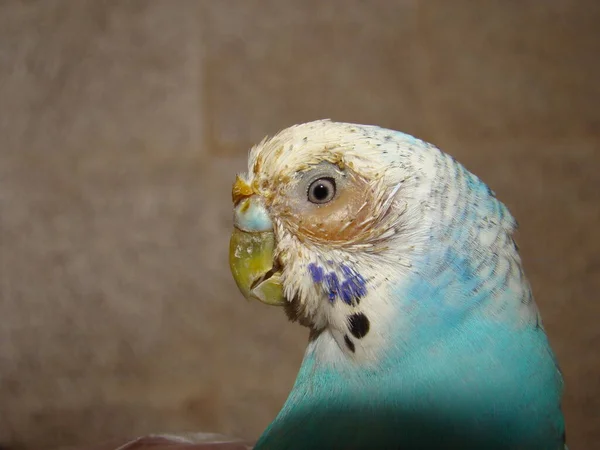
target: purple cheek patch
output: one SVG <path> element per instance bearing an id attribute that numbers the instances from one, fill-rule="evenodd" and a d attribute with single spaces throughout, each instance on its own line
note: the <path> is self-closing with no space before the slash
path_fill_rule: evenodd
<path id="1" fill-rule="evenodd" d="M 325 273 L 324 269 L 315 263 L 309 263 L 308 268 L 309 272 L 314 283 L 319 284 L 323 283 L 324 287 L 328 294 L 329 301 L 333 303 L 338 296 L 345 303 L 350 305 L 354 303 L 359 303 L 361 298 L 365 296 L 367 292 L 366 283 L 365 279 L 359 274 L 344 264 L 340 267 L 344 279 L 341 283 L 336 272 L 331 272 Z"/>
<path id="2" fill-rule="evenodd" d="M 319 266 L 314 263 L 310 263 L 308 267 L 310 273 L 312 278 L 313 282 L 317 283 L 321 283 L 323 280 L 324 272 L 323 268 Z"/>
<path id="3" fill-rule="evenodd" d="M 326 275 L 325 280 L 325 285 L 328 292 L 329 301 L 333 302 L 337 296 L 339 296 L 340 289 L 340 285 L 339 280 L 335 272 L 331 272 Z"/>
<path id="4" fill-rule="evenodd" d="M 359 303 L 361 298 L 366 295 L 366 287 L 363 280 L 361 276 L 356 276 L 343 282 L 341 287 L 342 299 L 346 304 L 352 304 L 353 300 Z"/>

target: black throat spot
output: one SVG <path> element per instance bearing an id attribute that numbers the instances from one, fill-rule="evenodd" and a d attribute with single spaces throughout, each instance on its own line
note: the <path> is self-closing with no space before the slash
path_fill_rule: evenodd
<path id="1" fill-rule="evenodd" d="M 356 313 L 351 315 L 350 315 L 348 319 L 349 323 L 349 328 L 352 335 L 359 339 L 364 337 L 369 331 L 370 327 L 370 323 L 368 318 L 362 313 Z"/>
<path id="2" fill-rule="evenodd" d="M 344 339 L 345 343 L 350 350 L 354 353 L 355 351 L 355 346 L 354 344 L 348 336 L 349 335 L 344 335 Z"/>

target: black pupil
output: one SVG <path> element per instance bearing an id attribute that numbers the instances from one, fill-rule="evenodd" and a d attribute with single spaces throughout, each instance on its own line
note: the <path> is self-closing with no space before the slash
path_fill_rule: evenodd
<path id="1" fill-rule="evenodd" d="M 325 200 L 328 196 L 329 194 L 329 187 L 323 183 L 319 183 L 314 187 L 313 191 L 313 195 L 316 200 L 321 201 Z"/>

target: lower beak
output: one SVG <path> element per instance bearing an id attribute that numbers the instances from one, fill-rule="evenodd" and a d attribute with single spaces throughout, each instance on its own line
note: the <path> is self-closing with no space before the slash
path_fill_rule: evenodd
<path id="1" fill-rule="evenodd" d="M 273 231 L 243 231 L 235 227 L 230 242 L 229 260 L 232 273 L 238 287 L 244 296 L 248 299 L 256 299 L 264 303 L 272 305 L 281 305 L 285 304 L 281 280 L 281 272 L 274 258 L 275 238 Z"/>

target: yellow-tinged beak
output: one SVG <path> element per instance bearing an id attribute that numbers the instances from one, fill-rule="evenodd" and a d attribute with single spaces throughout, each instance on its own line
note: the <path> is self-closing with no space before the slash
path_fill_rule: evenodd
<path id="1" fill-rule="evenodd" d="M 243 181 L 238 178 L 234 187 L 234 201 L 238 200 L 234 210 L 234 228 L 230 242 L 229 261 L 232 274 L 242 294 L 248 299 L 255 299 L 271 305 L 283 305 L 285 301 L 281 280 L 281 273 L 274 256 L 276 244 L 273 226 L 262 201 L 259 196 L 251 194 L 251 188 L 242 185 Z"/>
<path id="2" fill-rule="evenodd" d="M 231 237 L 229 258 L 231 271 L 239 289 L 247 299 L 255 299 L 271 305 L 283 305 L 285 300 L 281 283 L 281 274 L 274 263 L 273 254 L 275 246 L 275 240 L 273 231 L 255 232 L 247 232 L 235 228 Z"/>

